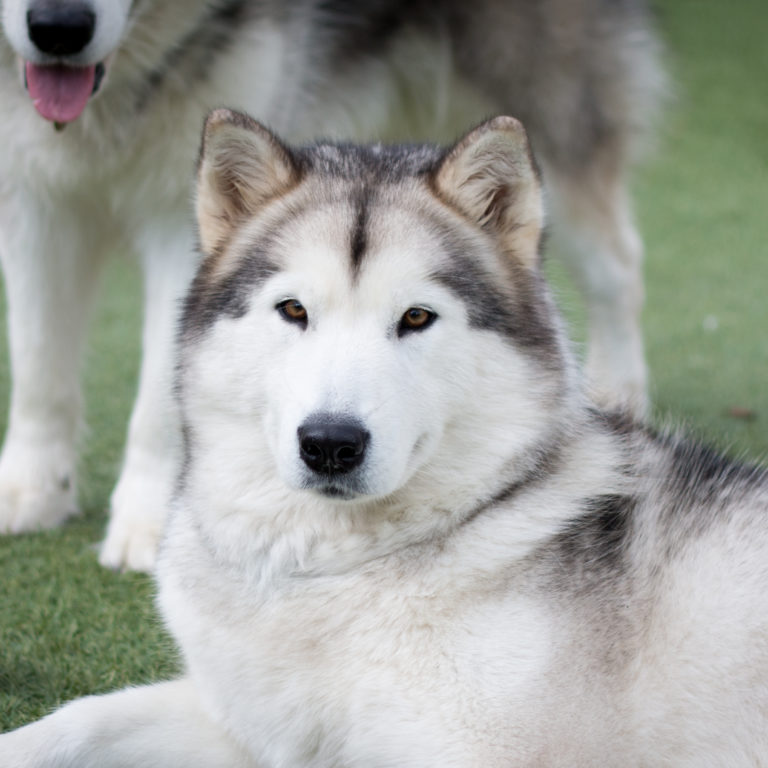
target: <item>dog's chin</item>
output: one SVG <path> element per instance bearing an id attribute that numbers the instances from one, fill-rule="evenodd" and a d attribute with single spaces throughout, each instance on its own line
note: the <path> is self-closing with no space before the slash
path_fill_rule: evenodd
<path id="1" fill-rule="evenodd" d="M 362 504 L 381 501 L 399 493 L 423 464 L 423 460 L 412 460 L 406 466 L 385 476 L 356 471 L 334 478 L 303 472 L 300 477 L 297 487 L 314 495 L 330 500 L 350 503 L 357 502 Z M 423 455 L 416 457 L 423 459 Z"/>
<path id="2" fill-rule="evenodd" d="M 363 505 L 370 502 L 380 501 L 389 497 L 401 487 L 399 484 L 392 487 L 377 488 L 364 485 L 351 478 L 347 481 L 339 480 L 329 480 L 322 478 L 305 479 L 301 486 L 302 490 L 318 497 L 333 501 L 342 502 L 352 505 L 358 503 Z"/>
<path id="3" fill-rule="evenodd" d="M 309 493 L 314 496 L 333 501 L 354 502 L 370 498 L 370 493 L 362 485 L 359 478 L 351 476 L 345 476 L 331 477 L 304 473 L 297 484 L 291 484 L 296 489 Z"/>
<path id="4" fill-rule="evenodd" d="M 329 500 L 351 502 L 357 500 L 363 497 L 362 493 L 334 484 L 313 487 L 308 490 Z"/>
<path id="5" fill-rule="evenodd" d="M 368 489 L 364 488 L 356 478 L 348 477 L 331 478 L 304 474 L 297 482 L 288 482 L 289 486 L 296 490 L 309 494 L 314 497 L 334 502 L 352 503 L 370 500 L 373 496 Z"/>

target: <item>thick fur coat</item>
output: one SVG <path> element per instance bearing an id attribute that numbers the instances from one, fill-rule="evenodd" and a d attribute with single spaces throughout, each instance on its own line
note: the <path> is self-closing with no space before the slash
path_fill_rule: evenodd
<path id="1" fill-rule="evenodd" d="M 5 114 L 0 129 L 0 250 L 8 295 L 13 386 L 9 426 L 0 462 L 0 531 L 15 532 L 57 525 L 77 509 L 76 440 L 81 413 L 78 374 L 89 311 L 106 255 L 126 251 L 141 259 L 147 281 L 143 368 L 122 471 L 111 501 L 112 516 L 100 560 L 110 567 L 151 569 L 179 461 L 179 423 L 170 394 L 173 362 L 172 343 L 177 304 L 197 266 L 189 206 L 193 159 L 204 114 L 216 105 L 244 108 L 295 141 L 316 137 L 448 141 L 489 114 L 515 114 L 527 124 L 547 182 L 555 242 L 573 266 L 590 304 L 590 381 L 602 402 L 627 402 L 640 411 L 645 403 L 645 371 L 638 317 L 642 300 L 641 251 L 625 189 L 628 163 L 653 114 L 660 83 L 656 46 L 644 3 L 558 0 L 502 2 L 345 2 L 242 0 L 87 0 L 3 0 L 0 45 L 0 99 Z"/>
<path id="2" fill-rule="evenodd" d="M 204 261 L 187 298 L 179 339 L 178 392 L 184 425 L 185 459 L 158 566 L 159 605 L 184 657 L 184 679 L 77 701 L 37 723 L 0 738 L 0 752 L 9 768 L 40 766 L 242 766 L 284 768 L 471 766 L 740 767 L 768 765 L 768 477 L 763 469 L 734 463 L 682 438 L 655 434 L 624 416 L 599 411 L 589 402 L 540 270 L 541 188 L 522 126 L 510 117 L 484 123 L 450 150 L 332 145 L 291 148 L 245 116 L 217 110 L 208 121 L 199 171 L 197 207 Z"/>

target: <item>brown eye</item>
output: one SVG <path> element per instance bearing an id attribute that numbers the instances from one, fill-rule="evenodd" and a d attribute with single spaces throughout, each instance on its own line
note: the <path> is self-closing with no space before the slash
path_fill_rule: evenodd
<path id="1" fill-rule="evenodd" d="M 286 321 L 300 325 L 303 329 L 307 324 L 307 312 L 303 305 L 298 300 L 292 299 L 288 299 L 279 303 L 276 308 Z"/>
<path id="2" fill-rule="evenodd" d="M 398 336 L 402 336 L 410 332 L 415 332 L 423 330 L 430 326 L 437 317 L 436 313 L 421 307 L 411 307 L 402 315 L 398 328 Z"/>

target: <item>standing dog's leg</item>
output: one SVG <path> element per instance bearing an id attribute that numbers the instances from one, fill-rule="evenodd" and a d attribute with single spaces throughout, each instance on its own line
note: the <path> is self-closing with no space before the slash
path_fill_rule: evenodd
<path id="1" fill-rule="evenodd" d="M 17 188 L 13 196 L 0 200 L 0 250 L 6 282 L 12 383 L 11 403 L 7 432 L 0 462 L 0 531 L 17 532 L 53 527 L 76 511 L 76 437 L 81 414 L 79 371 L 87 320 L 100 268 L 100 249 L 90 222 L 64 200 L 40 199 Z"/>
<path id="2" fill-rule="evenodd" d="M 588 354 L 586 367 L 588 380 L 596 400 L 606 407 L 627 407 L 636 415 L 643 415 L 647 408 L 647 377 L 640 320 L 643 301 L 642 242 L 635 225 L 624 177 L 613 164 L 607 168 L 596 163 L 582 174 L 570 177 L 547 168 L 549 199 L 553 217 L 553 239 L 556 250 L 563 255 L 586 298 L 588 318 Z"/>
<path id="3" fill-rule="evenodd" d="M 175 361 L 174 344 L 179 303 L 198 265 L 187 215 L 177 215 L 146 229 L 146 240 L 135 244 L 143 255 L 145 280 L 145 311 L 142 367 L 137 400 L 131 418 L 123 468 L 111 501 L 111 515 L 107 535 L 100 554 L 100 562 L 109 567 L 149 571 L 153 568 L 159 538 L 178 469 L 180 446 L 180 425 L 172 390 Z"/>
<path id="4" fill-rule="evenodd" d="M 3 768 L 134 768 L 253 768 L 254 764 L 245 754 L 201 708 L 195 689 L 188 680 L 180 680 L 79 699 L 66 705 L 46 718 L 0 737 L 0 753 Z"/>

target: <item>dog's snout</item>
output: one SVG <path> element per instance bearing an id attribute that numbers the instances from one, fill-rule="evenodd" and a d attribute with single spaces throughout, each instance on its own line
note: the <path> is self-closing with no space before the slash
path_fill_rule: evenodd
<path id="1" fill-rule="evenodd" d="M 299 449 L 302 460 L 313 471 L 329 475 L 343 474 L 352 470 L 363 462 L 366 448 L 370 435 L 356 420 L 341 419 L 331 415 L 311 418 L 298 428 Z"/>
<path id="2" fill-rule="evenodd" d="M 93 38 L 96 22 L 96 16 L 90 6 L 84 3 L 68 3 L 38 3 L 27 12 L 27 26 L 30 39 L 41 52 L 56 56 L 74 55 L 82 51 Z"/>

